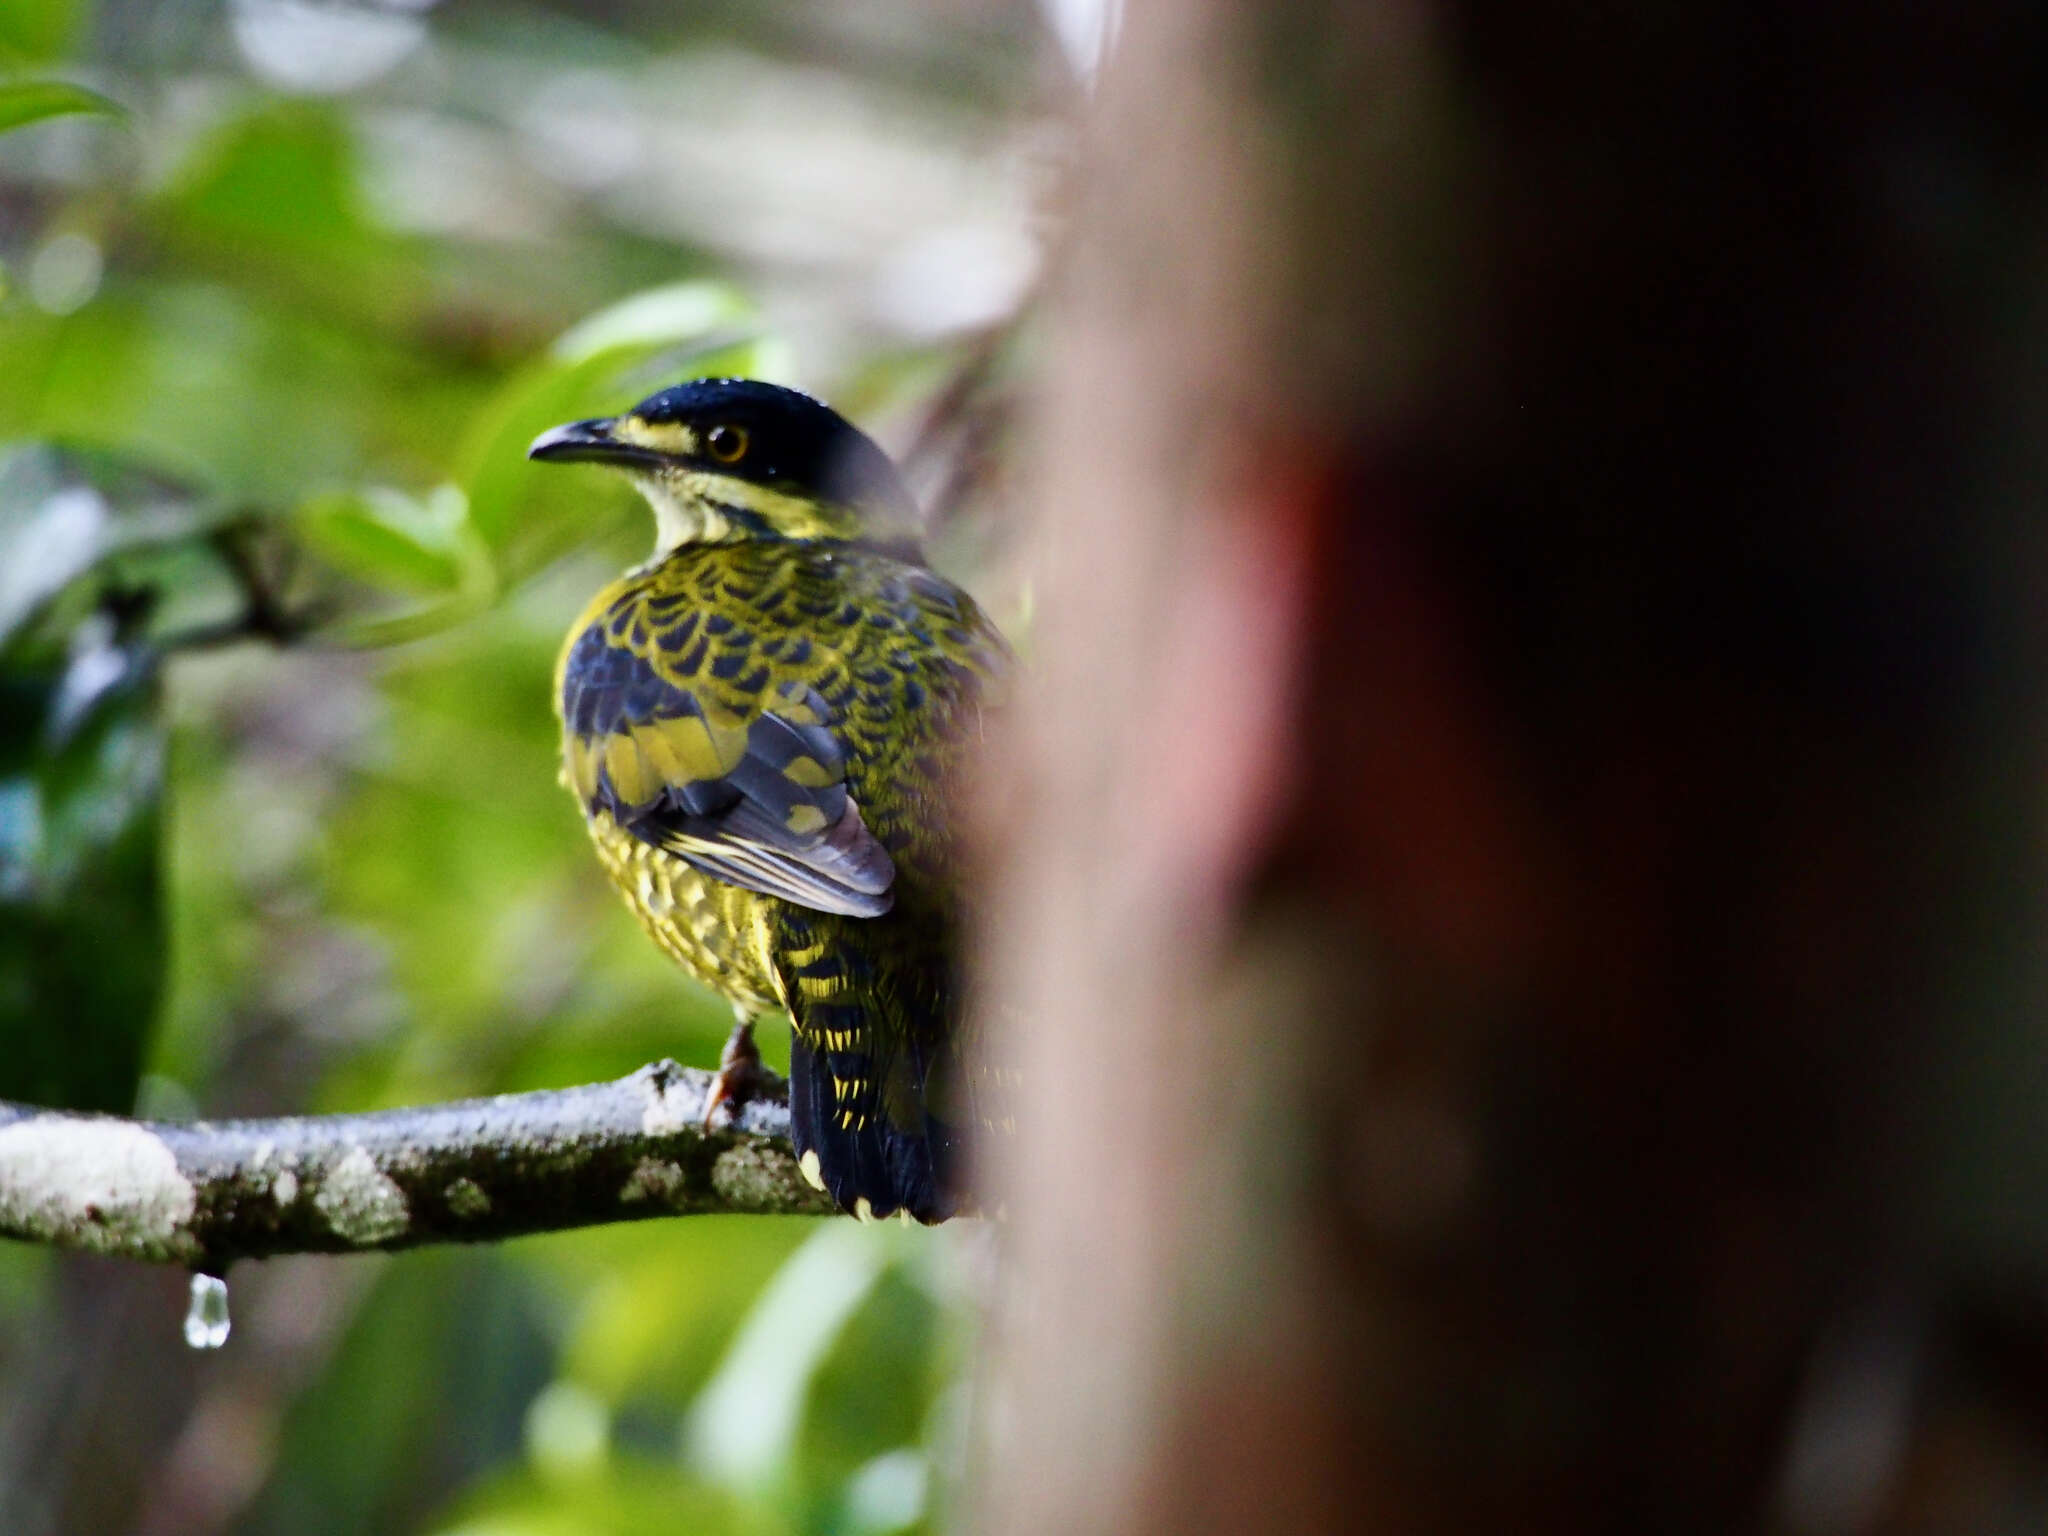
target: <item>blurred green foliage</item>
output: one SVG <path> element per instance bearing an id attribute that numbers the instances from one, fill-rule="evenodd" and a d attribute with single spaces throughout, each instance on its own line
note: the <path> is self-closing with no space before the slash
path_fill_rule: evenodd
<path id="1" fill-rule="evenodd" d="M 80 628 L 72 654 L 58 665 L 13 667 L 0 677 L 0 1035 L 10 1047 L 0 1059 L 0 1096 L 106 1112 L 132 1105 L 159 996 L 166 949 L 158 861 L 164 750 L 155 668 L 104 621 Z"/>
<path id="2" fill-rule="evenodd" d="M 52 117 L 79 114 L 90 114 L 119 117 L 120 108 L 107 98 L 83 87 L 60 81 L 29 81 L 0 86 L 0 132 Z"/>
<path id="3" fill-rule="evenodd" d="M 548 688 L 556 644 L 587 594 L 645 548 L 640 515 L 607 476 L 529 472 L 522 450 L 536 432 L 698 372 L 738 372 L 831 386 L 869 420 L 913 407 L 958 354 L 948 334 L 854 314 L 899 237 L 907 184 L 957 222 L 948 190 L 978 182 L 946 158 L 948 137 L 987 135 L 1028 75 L 1023 24 L 1001 12 L 953 36 L 887 6 L 823 39 L 805 7 L 709 8 L 690 29 L 666 7 L 581 14 L 470 3 L 435 11 L 253 0 L 229 7 L 8 0 L 0 20 L 0 718 L 0 1096 L 164 1115 L 354 1109 L 602 1079 L 663 1055 L 712 1061 L 729 1016 L 662 961 L 608 894 L 560 788 Z M 176 1315 L 84 1318 L 54 1331 L 73 1271 L 45 1253 L 0 1250 L 0 1487 L 0 1529 L 72 1530 L 95 1482 L 129 1479 L 138 1529 L 167 1489 L 200 1489 L 179 1530 L 486 1533 L 891 1531 L 928 1524 L 952 1464 L 964 1375 L 962 1281 L 982 1234 L 706 1218 L 396 1259 L 235 1274 L 236 1337 L 158 1388 L 181 1406 L 143 1412 L 102 1383 L 47 1384 L 123 1354 L 122 1326 L 177 1331 Z M 848 200 L 849 144 L 792 138 L 776 150 L 841 204 L 828 257 L 786 253 L 788 210 L 711 204 L 700 230 L 657 219 L 615 152 L 689 158 L 670 70 L 714 58 L 778 90 L 794 124 L 819 102 L 876 134 L 887 176 Z M 261 27 L 314 26 L 293 55 Z M 37 1430 L 38 1417 L 85 1414 L 92 1424 Z"/>

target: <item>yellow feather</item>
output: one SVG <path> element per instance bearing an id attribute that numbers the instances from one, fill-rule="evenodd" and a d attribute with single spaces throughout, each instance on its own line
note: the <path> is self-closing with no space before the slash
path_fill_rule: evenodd
<path id="1" fill-rule="evenodd" d="M 742 739 L 740 751 L 727 758 L 705 721 L 692 717 L 664 721 L 660 726 L 677 767 L 675 780 L 678 784 L 720 778 L 737 764 L 745 746 Z"/>
<path id="2" fill-rule="evenodd" d="M 676 745 L 674 735 L 668 728 L 670 722 L 655 722 L 635 727 L 632 733 L 635 742 L 647 763 L 669 784 L 678 786 L 688 783 L 693 776 Z"/>
<path id="3" fill-rule="evenodd" d="M 825 788 L 836 781 L 834 776 L 810 756 L 797 756 L 782 770 L 788 779 L 799 786 L 810 789 Z"/>
<path id="4" fill-rule="evenodd" d="M 581 736 L 571 736 L 568 741 L 567 754 L 567 771 L 570 784 L 581 799 L 587 802 L 595 796 L 597 789 L 597 775 L 590 742 Z"/>
<path id="5" fill-rule="evenodd" d="M 709 739 L 721 765 L 716 773 L 727 773 L 743 759 L 748 746 L 749 720 L 744 714 L 715 706 L 707 707 L 707 718 L 703 723 Z"/>
<path id="6" fill-rule="evenodd" d="M 685 456 L 696 452 L 696 432 L 687 425 L 675 423 L 654 423 L 630 414 L 616 419 L 612 428 L 613 434 L 619 441 L 665 453 Z"/>
<path id="7" fill-rule="evenodd" d="M 604 765 L 614 792 L 622 802 L 631 805 L 643 804 L 658 792 L 659 786 L 646 771 L 638 748 L 630 736 L 611 734 L 603 738 Z"/>

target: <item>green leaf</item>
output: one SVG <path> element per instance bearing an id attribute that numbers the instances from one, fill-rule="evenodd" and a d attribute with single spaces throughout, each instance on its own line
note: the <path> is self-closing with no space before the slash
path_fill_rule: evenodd
<path id="1" fill-rule="evenodd" d="M 0 9 L 0 60 L 18 63 L 46 64 L 61 57 L 68 49 L 77 30 L 79 0 L 8 0 Z"/>
<path id="2" fill-rule="evenodd" d="M 96 115 L 126 119 L 126 109 L 107 97 L 83 87 L 60 81 L 36 81 L 0 86 L 0 133 L 50 118 L 69 115 Z"/>
<path id="3" fill-rule="evenodd" d="M 661 384 L 694 374 L 728 372 L 768 377 L 788 369 L 781 349 L 766 339 L 733 337 L 752 312 L 736 292 L 715 283 L 685 283 L 649 290 L 591 316 L 560 337 L 547 356 L 515 377 L 480 415 L 458 462 L 465 466 L 472 519 L 510 572 L 528 572 L 572 546 L 625 500 L 590 479 L 528 465 L 525 451 L 537 434 L 564 421 L 626 406 Z"/>
<path id="4" fill-rule="evenodd" d="M 570 368 L 624 348 L 650 349 L 703 338 L 722 327 L 731 328 L 751 321 L 752 307 L 730 286 L 709 281 L 690 281 L 643 291 L 589 316 L 559 337 L 550 349 L 551 359 Z"/>
<path id="5" fill-rule="evenodd" d="M 458 488 L 443 485 L 421 500 L 384 487 L 318 497 L 301 510 L 301 528 L 309 547 L 348 574 L 380 587 L 429 595 L 445 595 L 488 582 L 489 557 L 468 518 L 465 500 Z"/>
<path id="6" fill-rule="evenodd" d="M 59 669 L 0 673 L 0 1040 L 0 1097 L 86 1110 L 123 1112 L 132 1106 L 159 1000 L 166 955 L 161 899 L 160 822 L 165 744 L 152 655 L 121 638 L 107 614 L 95 613 L 75 632 L 69 660 Z"/>
<path id="7" fill-rule="evenodd" d="M 42 443 L 0 444 L 0 649 L 61 590 L 120 552 L 188 540 L 225 520 L 226 509 L 169 479 L 112 455 L 61 449 Z"/>
<path id="8" fill-rule="evenodd" d="M 201 145 L 167 190 L 165 205 L 185 227 L 230 241 L 300 246 L 355 237 L 363 228 L 356 182 L 356 156 L 344 121 L 338 113 L 319 103 L 290 103 L 267 107 L 230 122 Z"/>
<path id="9" fill-rule="evenodd" d="M 358 645 L 390 645 L 431 633 L 483 611 L 496 596 L 497 582 L 492 554 L 469 519 L 466 499 L 457 487 L 442 484 L 421 500 L 389 488 L 372 488 L 318 498 L 302 509 L 298 526 L 307 548 L 346 575 L 384 591 L 441 599 L 427 608 L 357 620 L 344 627 L 341 638 Z"/>
<path id="10" fill-rule="evenodd" d="M 680 1412 L 705 1383 L 729 1346 L 752 1300 L 817 1224 L 808 1220 L 721 1216 L 702 1218 L 717 1240 L 701 1240 L 697 1231 L 667 1231 L 614 1244 L 598 1258 L 576 1255 L 594 1271 L 573 1323 L 565 1334 L 561 1357 L 564 1377 L 591 1391 L 614 1408 L 634 1400 L 658 1400 Z"/>
<path id="11" fill-rule="evenodd" d="M 366 211 L 359 154 L 346 115 L 331 102 L 266 103 L 205 136 L 152 203 L 145 224 L 176 256 L 218 277 L 226 274 L 237 289 L 280 292 L 310 315 L 348 317 L 349 324 L 382 327 L 407 323 L 428 291 L 418 247 L 380 225 Z"/>
<path id="12" fill-rule="evenodd" d="M 811 1384 L 833 1347 L 911 1236 L 891 1228 L 824 1222 L 787 1261 L 760 1296 L 719 1367 L 694 1404 L 687 1431 L 690 1460 L 709 1480 L 737 1489 L 765 1488 L 790 1464 Z"/>

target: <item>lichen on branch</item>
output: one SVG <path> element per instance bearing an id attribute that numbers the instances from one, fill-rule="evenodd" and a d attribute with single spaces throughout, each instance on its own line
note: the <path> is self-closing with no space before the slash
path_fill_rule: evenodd
<path id="1" fill-rule="evenodd" d="M 364 1114 L 174 1123 L 75 1114 L 0 1102 L 0 1236 L 218 1272 L 234 1260 L 290 1253 L 389 1250 L 440 1242 L 492 1240 L 616 1221 L 692 1213 L 825 1214 L 831 1203 L 804 1180 L 790 1144 L 787 1105 L 771 1088 L 745 1104 L 731 1128 L 704 1129 L 710 1074 L 662 1060 L 614 1082 Z"/>

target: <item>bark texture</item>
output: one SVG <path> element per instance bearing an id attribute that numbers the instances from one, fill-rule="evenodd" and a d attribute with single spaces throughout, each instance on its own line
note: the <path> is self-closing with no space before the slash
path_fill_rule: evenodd
<path id="1" fill-rule="evenodd" d="M 2048 1274 L 2048 1126 L 2043 1091 L 2044 518 L 2048 495 L 2048 28 L 2024 7 L 1680 7 L 1133 0 L 1096 100 L 1038 424 L 1042 642 L 998 847 L 1007 902 L 992 961 L 1025 1067 L 1009 1250 L 976 1518 L 987 1531 L 1915 1529 L 2041 1506 L 2048 1446 L 2038 1295 Z"/>
<path id="2" fill-rule="evenodd" d="M 237 1258 L 400 1249 L 438 1242 L 481 1241 L 654 1216 L 715 1212 L 826 1213 L 830 1203 L 803 1179 L 790 1146 L 787 1104 L 766 1096 L 746 1103 L 732 1129 L 704 1130 L 704 1104 L 712 1075 L 663 1061 L 615 1082 L 374 1113 L 189 1123 L 145 1122 L 0 1104 L 0 1235 L 108 1255 L 222 1271 Z"/>

